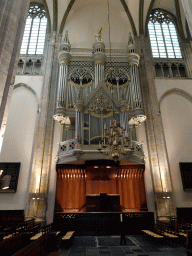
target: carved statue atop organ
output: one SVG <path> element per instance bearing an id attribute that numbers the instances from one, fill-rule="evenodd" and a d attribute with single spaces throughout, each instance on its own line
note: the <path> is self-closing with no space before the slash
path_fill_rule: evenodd
<path id="1" fill-rule="evenodd" d="M 137 141 L 136 130 L 137 126 L 146 119 L 143 109 L 142 102 L 140 82 L 138 70 L 140 56 L 135 51 L 135 43 L 130 33 L 127 49 L 119 50 L 113 50 L 105 49 L 105 45 L 101 38 L 101 34 L 95 42 L 92 49 L 79 49 L 71 48 L 67 31 L 61 44 L 58 57 L 59 61 L 59 71 L 57 101 L 54 119 L 58 121 L 64 129 L 61 130 L 64 132 L 69 128 L 74 129 L 74 137 L 63 136 L 64 141 L 60 142 L 57 157 L 57 163 L 81 162 L 86 160 L 107 158 L 114 159 L 113 153 L 106 154 L 106 148 L 116 150 L 120 161 L 138 163 L 144 163 L 144 158 L 142 148 L 142 143 Z"/>

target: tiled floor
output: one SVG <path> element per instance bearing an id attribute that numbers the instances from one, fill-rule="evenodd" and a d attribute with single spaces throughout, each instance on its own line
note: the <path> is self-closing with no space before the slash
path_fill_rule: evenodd
<path id="1" fill-rule="evenodd" d="M 131 235 L 126 237 L 127 245 L 120 246 L 120 237 L 118 236 L 75 236 L 73 242 L 71 249 L 61 248 L 62 252 L 61 252 L 60 256 L 124 256 L 128 255 L 163 256 L 177 256 L 181 255 L 186 256 L 187 254 L 184 248 L 186 244 L 178 244 L 172 245 L 168 243 L 158 244 L 158 245 L 151 242 L 141 235 Z"/>

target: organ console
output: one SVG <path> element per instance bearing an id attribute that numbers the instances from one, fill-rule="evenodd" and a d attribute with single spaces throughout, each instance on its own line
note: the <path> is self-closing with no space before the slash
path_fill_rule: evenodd
<path id="1" fill-rule="evenodd" d="M 89 212 L 119 212 L 121 211 L 120 202 L 120 196 L 119 194 L 115 194 L 99 193 L 101 194 L 96 194 L 86 195 L 86 211 Z"/>

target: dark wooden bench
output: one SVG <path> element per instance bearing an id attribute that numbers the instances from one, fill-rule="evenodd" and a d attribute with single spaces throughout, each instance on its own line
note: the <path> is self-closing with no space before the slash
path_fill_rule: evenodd
<path id="1" fill-rule="evenodd" d="M 39 233 L 40 233 L 41 229 L 41 224 L 39 223 L 37 224 L 36 224 L 33 226 L 27 229 L 26 228 L 24 233 L 25 233 L 26 235 L 27 233 L 30 238 L 34 236 Z"/>
<path id="2" fill-rule="evenodd" d="M 60 250 L 56 251 L 55 251 L 48 254 L 48 256 L 59 256 L 61 252 Z"/>
<path id="3" fill-rule="evenodd" d="M 50 252 L 54 251 L 54 252 L 53 256 L 59 255 L 60 253 L 61 252 L 57 250 L 56 252 L 55 247 L 55 240 L 51 239 L 53 238 L 51 234 L 55 233 L 53 232 L 52 231 L 52 224 L 49 224 L 49 225 L 42 227 L 41 228 L 40 232 L 38 233 L 30 239 L 31 243 L 14 254 L 11 256 L 38 256 L 36 255 L 42 256 L 46 256 L 50 254 L 50 256 L 51 256 Z"/>
<path id="4" fill-rule="evenodd" d="M 178 229 L 176 225 L 172 225 L 174 224 L 169 222 L 164 222 L 162 225 L 162 227 L 164 235 L 165 238 L 168 243 L 175 244 L 179 242 L 179 234 Z"/>
<path id="5" fill-rule="evenodd" d="M 72 245 L 73 238 L 75 231 L 68 231 L 62 238 L 62 246 L 69 247 Z"/>
<path id="6" fill-rule="evenodd" d="M 13 256 L 38 256 L 36 255 L 43 256 L 47 256 L 49 252 L 49 248 L 47 242 L 48 238 L 48 234 L 44 234 L 36 240 L 31 243 L 17 252 L 12 255 Z"/>
<path id="7" fill-rule="evenodd" d="M 35 222 L 33 221 L 36 219 L 30 219 L 32 220 L 25 221 L 21 223 L 9 223 L 9 225 L 4 225 L 3 227 L 3 225 L 1 226 L 0 237 L 0 241 L 4 239 L 6 239 L 10 237 L 14 234 L 26 232 L 27 231 L 31 228 L 35 226 Z"/>
<path id="8" fill-rule="evenodd" d="M 39 232 L 31 237 L 31 234 L 35 234 L 32 232 L 28 232 L 13 234 L 9 237 L 1 241 L 0 242 L 0 255 L 12 256 L 36 256 L 38 255 L 43 256 L 47 256 L 50 252 L 54 251 L 55 252 L 55 256 L 60 254 L 56 247 L 56 238 L 60 235 L 61 231 L 55 232 L 52 231 L 52 224 L 39 228 L 41 224 L 36 224 L 35 227 L 37 226 Z M 27 230 L 30 231 L 31 229 Z M 54 235 L 54 240 L 53 238 Z"/>
<path id="9" fill-rule="evenodd" d="M 50 238 L 49 238 L 52 244 L 52 250 L 57 250 L 61 247 L 61 243 L 62 239 L 61 231 L 51 231 L 49 234 Z"/>
<path id="10" fill-rule="evenodd" d="M 0 255 L 4 255 L 8 256 L 13 254 L 11 253 L 13 253 L 21 248 L 23 244 L 23 234 L 21 233 L 17 233 L 19 234 L 14 234 L 9 237 L 5 239 L 0 242 Z"/>
<path id="11" fill-rule="evenodd" d="M 50 233 L 52 230 L 52 224 L 50 224 L 46 226 L 41 227 L 41 226 L 42 225 L 38 224 L 34 227 L 33 228 L 31 233 L 31 229 L 29 230 L 32 235 L 30 236 L 30 240 L 32 241 L 36 240 L 42 236 L 42 235 Z"/>
<path id="12" fill-rule="evenodd" d="M 192 230 L 188 230 L 187 233 L 187 245 L 186 252 L 187 250 L 187 255 L 190 256 L 192 255 Z"/>
<path id="13" fill-rule="evenodd" d="M 161 229 L 158 225 L 154 225 L 154 226 L 153 230 L 142 230 L 142 231 L 146 236 L 147 239 L 151 242 L 156 244 L 160 244 L 164 242 L 164 238 L 163 233 Z"/>
<path id="14" fill-rule="evenodd" d="M 24 210 L 0 210 L 0 224 L 1 222 L 4 227 L 6 226 L 10 226 L 11 224 L 11 226 L 15 224 L 24 222 Z"/>
<path id="15" fill-rule="evenodd" d="M 160 239 L 164 237 L 163 235 L 163 231 L 161 225 L 157 224 L 154 224 L 153 229 L 151 230 L 142 230 L 143 232 L 157 238 L 161 238 Z"/>
<path id="16" fill-rule="evenodd" d="M 25 232 L 24 230 L 23 228 L 21 229 L 20 229 L 14 233 L 8 235 L 4 233 L 4 234 L 1 241 L 0 242 L 0 255 L 7 255 L 5 256 L 11 255 L 19 250 L 24 247 L 28 245 L 30 241 L 30 237 L 33 233 L 29 232 Z M 22 227 L 23 227 L 23 225 L 19 226 Z M 39 229 L 39 224 L 38 227 Z M 24 231 L 24 232 L 20 232 L 23 231 Z"/>
<path id="17" fill-rule="evenodd" d="M 173 217 L 172 217 L 169 223 L 164 224 L 165 228 L 164 228 L 166 233 L 167 231 L 169 237 L 171 238 L 175 238 L 177 241 L 179 237 L 179 242 L 186 243 L 187 235 L 187 230 L 189 230 L 191 226 L 190 223 L 185 222 L 183 223 L 178 223 L 178 222 L 177 218 Z"/>
<path id="18" fill-rule="evenodd" d="M 148 230 L 142 230 L 142 232 L 143 232 L 149 236 L 155 238 L 159 239 L 163 239 L 165 237 L 162 235 L 160 235 L 152 231 Z"/>
<path id="19" fill-rule="evenodd" d="M 192 254 L 192 249 L 189 249 L 185 248 L 186 252 L 187 252 L 187 256 L 191 256 Z"/>

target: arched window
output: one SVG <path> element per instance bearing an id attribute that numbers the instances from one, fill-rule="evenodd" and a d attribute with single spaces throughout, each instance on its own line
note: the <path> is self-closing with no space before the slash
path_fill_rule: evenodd
<path id="1" fill-rule="evenodd" d="M 155 11 L 151 13 L 149 17 L 148 28 L 151 45 L 153 57 L 156 58 L 182 58 L 182 56 L 180 48 L 176 29 L 174 21 L 172 15 L 171 16 L 168 12 L 161 10 L 155 10 Z"/>
<path id="2" fill-rule="evenodd" d="M 47 22 L 46 13 L 43 5 L 35 4 L 31 4 L 29 9 L 25 27 L 23 39 L 20 54 L 43 54 L 46 34 Z"/>

